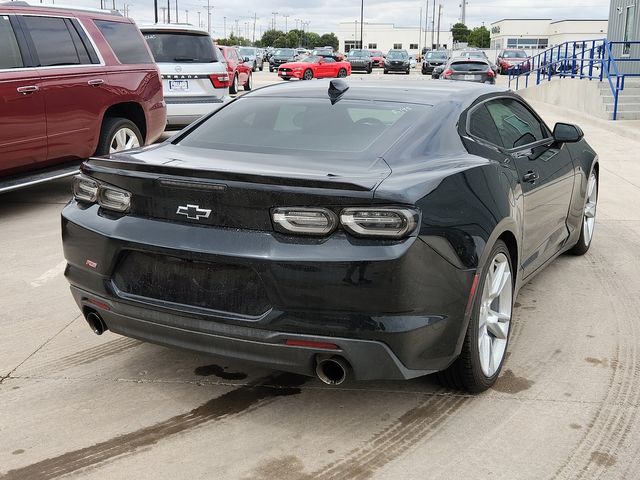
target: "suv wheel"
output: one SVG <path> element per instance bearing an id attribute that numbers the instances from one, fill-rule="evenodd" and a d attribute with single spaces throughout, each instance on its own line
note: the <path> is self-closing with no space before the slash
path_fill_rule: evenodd
<path id="1" fill-rule="evenodd" d="M 99 156 L 139 147 L 145 143 L 138 127 L 131 121 L 127 119 L 118 117 L 107 117 L 103 122 L 102 128 L 99 139 L 96 155 Z"/>
<path id="2" fill-rule="evenodd" d="M 247 80 L 243 86 L 243 89 L 246 91 L 251 91 L 253 86 L 253 75 L 250 73 Z"/>
<path id="3" fill-rule="evenodd" d="M 238 91 L 238 76 L 236 73 L 233 78 L 233 80 L 230 86 L 229 91 L 230 94 L 236 94 Z"/>
<path id="4" fill-rule="evenodd" d="M 498 377 L 503 364 L 508 344 L 513 306 L 514 283 L 510 253 L 504 242 L 498 240 L 492 249 L 487 262 L 481 270 L 470 320 L 460 355 L 447 370 L 439 373 L 439 377 L 447 386 L 475 393 L 481 392 L 491 387 Z"/>

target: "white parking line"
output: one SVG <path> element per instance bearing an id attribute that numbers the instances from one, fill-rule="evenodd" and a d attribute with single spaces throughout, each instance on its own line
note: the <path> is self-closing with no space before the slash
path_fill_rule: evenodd
<path id="1" fill-rule="evenodd" d="M 54 267 L 48 270 L 36 279 L 29 284 L 33 287 L 41 287 L 49 281 L 55 278 L 64 272 L 66 265 L 66 261 L 63 260 L 58 264 Z"/>

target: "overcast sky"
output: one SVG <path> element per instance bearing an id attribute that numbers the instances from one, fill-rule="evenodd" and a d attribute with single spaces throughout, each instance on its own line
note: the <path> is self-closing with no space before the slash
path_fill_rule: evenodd
<path id="1" fill-rule="evenodd" d="M 310 30 L 320 33 L 335 31 L 339 22 L 344 21 L 352 22 L 360 17 L 360 0 L 320 0 L 313 2 L 298 0 L 249 0 L 231 1 L 210 0 L 213 7 L 211 23 L 214 37 L 223 37 L 226 17 L 226 33 L 229 34 L 237 18 L 241 35 L 245 32 L 246 22 L 252 34 L 254 14 L 257 15 L 256 38 L 261 31 L 269 28 L 273 20 L 273 12 L 277 12 L 277 28 L 285 30 L 285 15 L 287 15 L 287 29 L 295 28 L 297 18 L 310 23 Z M 507 0 L 469 0 L 467 6 L 467 25 L 472 27 L 490 23 L 503 18 L 551 18 L 555 20 L 566 19 L 604 19 L 608 17 L 609 2 L 605 0 Z M 364 22 L 386 22 L 401 26 L 418 26 L 421 6 L 424 14 L 427 1 L 399 0 L 364 0 Z M 129 15 L 139 23 L 153 23 L 153 0 L 115 0 L 117 9 L 122 9 L 125 3 L 129 5 Z M 202 21 L 206 28 L 206 0 L 178 0 L 179 20 L 185 22 L 187 9 L 189 23 L 198 24 L 198 10 Z M 439 0 L 443 7 L 441 30 L 448 30 L 460 17 L 460 0 Z M 100 0 L 59 0 L 55 3 L 100 7 Z M 171 21 L 175 21 L 176 0 L 159 0 L 159 7 L 166 7 L 167 1 L 171 1 Z M 113 0 L 104 0 L 111 9 Z M 158 14 L 161 23 L 163 18 L 161 9 Z M 430 17 L 433 3 L 429 0 Z"/>

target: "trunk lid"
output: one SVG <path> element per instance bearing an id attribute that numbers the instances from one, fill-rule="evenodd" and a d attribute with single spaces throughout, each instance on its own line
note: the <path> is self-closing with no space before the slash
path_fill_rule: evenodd
<path id="1" fill-rule="evenodd" d="M 318 162 L 301 161 L 295 157 L 262 153 L 251 154 L 166 144 L 139 151 L 114 155 L 109 159 L 90 159 L 81 169 L 87 174 L 131 192 L 133 196 L 130 214 L 172 221 L 243 229 L 272 230 L 270 210 L 275 207 L 298 206 L 322 206 L 339 209 L 344 206 L 370 204 L 375 188 L 392 172 L 382 158 L 373 159 L 366 169 L 360 164 L 351 167 L 349 162 L 332 162 L 331 166 Z"/>

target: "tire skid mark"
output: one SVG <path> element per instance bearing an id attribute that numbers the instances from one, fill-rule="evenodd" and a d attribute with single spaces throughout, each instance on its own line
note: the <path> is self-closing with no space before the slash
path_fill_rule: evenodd
<path id="1" fill-rule="evenodd" d="M 135 347 L 142 345 L 143 342 L 129 338 L 124 337 L 109 341 L 100 345 L 88 348 L 54 360 L 34 366 L 25 371 L 30 374 L 45 371 L 53 371 L 55 372 L 95 362 L 109 356 L 116 355 Z"/>
<path id="2" fill-rule="evenodd" d="M 404 454 L 413 445 L 436 434 L 449 417 L 464 405 L 472 401 L 472 397 L 433 396 L 426 399 L 400 416 L 397 420 L 377 433 L 361 446 L 352 450 L 343 458 L 327 465 L 305 477 L 311 479 L 352 479 L 369 478 L 373 473 Z"/>
<path id="3" fill-rule="evenodd" d="M 297 394 L 301 392 L 300 388 L 309 378 L 283 373 L 262 378 L 236 389 L 232 390 L 201 405 L 186 413 L 180 414 L 150 426 L 97 443 L 91 446 L 68 452 L 55 457 L 46 459 L 30 465 L 12 470 L 0 476 L 1 480 L 47 480 L 82 470 L 96 467 L 112 459 L 133 454 L 162 440 L 203 426 L 208 423 L 242 415 L 269 404 L 279 397 Z"/>
<path id="4" fill-rule="evenodd" d="M 615 459 L 624 446 L 638 415 L 638 409 L 634 407 L 640 399 L 640 372 L 636 365 L 638 355 L 637 348 L 639 334 L 635 320 L 639 306 L 635 292 L 630 292 L 625 283 L 619 276 L 604 269 L 600 265 L 609 265 L 604 255 L 588 254 L 586 258 L 595 260 L 594 264 L 599 266 L 593 270 L 601 287 L 608 298 L 615 299 L 610 304 L 617 323 L 617 345 L 614 359 L 611 363 L 612 373 L 609 381 L 607 393 L 593 417 L 580 442 L 566 461 L 557 471 L 554 478 L 569 478 L 574 479 L 603 477 L 612 464 L 608 462 L 594 462 L 594 452 Z M 640 242 L 635 241 L 635 234 L 631 233 L 625 240 L 629 240 L 634 244 L 630 247 L 640 251 Z M 618 226 L 623 230 L 619 236 L 629 233 L 628 227 Z"/>

